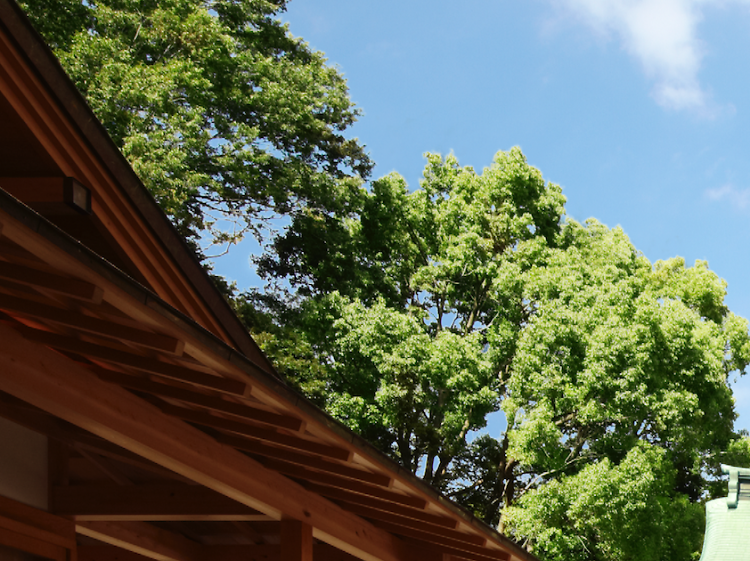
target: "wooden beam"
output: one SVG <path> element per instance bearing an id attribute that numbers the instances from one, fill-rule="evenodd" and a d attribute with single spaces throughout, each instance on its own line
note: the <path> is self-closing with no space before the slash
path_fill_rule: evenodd
<path id="1" fill-rule="evenodd" d="M 381 521 L 407 528 L 417 530 L 425 533 L 479 546 L 485 546 L 487 541 L 485 537 L 474 534 L 468 534 L 455 529 L 451 529 L 397 514 L 370 507 L 357 504 L 342 502 L 342 506 L 353 513 L 372 520 Z"/>
<path id="2" fill-rule="evenodd" d="M 268 442 L 298 450 L 302 450 L 327 457 L 347 461 L 352 457 L 351 452 L 345 449 L 305 439 L 300 437 L 253 425 L 243 422 L 216 416 L 205 412 L 192 410 L 164 403 L 158 407 L 166 414 L 194 423 L 213 428 L 226 430 Z"/>
<path id="3" fill-rule="evenodd" d="M 27 554 L 31 554 L 30 558 L 41 558 L 48 561 L 66 561 L 69 559 L 70 551 L 63 547 L 46 541 L 36 534 L 33 528 L 24 528 L 31 532 L 23 531 L 16 531 L 8 529 L 0 516 L 0 544 L 9 548 L 19 550 Z"/>
<path id="4" fill-rule="evenodd" d="M 285 519 L 281 521 L 280 538 L 280 561 L 313 561 L 313 541 L 312 528 L 309 524 L 296 520 L 287 520 Z"/>
<path id="5" fill-rule="evenodd" d="M 66 296 L 98 304 L 102 302 L 103 290 L 95 285 L 75 278 L 65 277 L 56 274 L 6 262 L 0 262 L 0 278 L 27 284 Z"/>
<path id="6" fill-rule="evenodd" d="M 25 339 L 17 331 L 0 324 L 0 389 L 184 476 L 279 520 L 283 515 L 310 523 L 315 537 L 366 561 L 406 561 L 402 541 L 274 471 L 268 469 L 240 452 L 219 443 L 206 434 L 174 418 L 166 416 L 153 406 L 123 389 L 100 380 L 85 368 L 60 354 Z"/>
<path id="7" fill-rule="evenodd" d="M 119 485 L 124 486 L 128 486 L 133 485 L 133 482 L 114 465 L 107 459 L 90 452 L 85 447 L 75 446 L 77 452 L 101 471 L 106 476 Z"/>
<path id="8" fill-rule="evenodd" d="M 402 526 L 396 523 L 378 520 L 374 522 L 377 526 L 395 534 L 416 540 L 429 546 L 436 547 L 441 550 L 454 555 L 471 555 L 473 559 L 479 558 L 484 560 L 505 561 L 510 561 L 510 554 L 500 550 L 481 546 L 469 543 L 449 537 L 419 530 L 409 527 Z"/>
<path id="9" fill-rule="evenodd" d="M 286 462 L 340 475 L 375 485 L 390 487 L 393 479 L 386 475 L 369 472 L 349 465 L 327 460 L 315 455 L 307 454 L 274 446 L 270 446 L 259 441 L 222 433 L 216 436 L 218 441 L 257 456 Z M 260 460 L 264 462 L 268 460 Z"/>
<path id="10" fill-rule="evenodd" d="M 220 545 L 202 546 L 202 553 L 204 561 L 280 561 L 280 545 L 242 545 Z M 146 557 L 109 545 L 84 545 L 78 547 L 77 561 L 145 561 Z M 315 543 L 313 547 L 313 559 L 319 561 L 359 561 L 354 557 L 325 543 Z M 448 561 L 434 556 L 427 561 Z M 424 560 L 424 555 L 418 555 L 414 559 Z"/>
<path id="11" fill-rule="evenodd" d="M 94 359 L 98 359 L 104 362 L 129 367 L 146 372 L 228 393 L 242 395 L 246 389 L 246 384 L 238 380 L 226 378 L 191 369 L 187 366 L 177 365 L 160 361 L 147 357 L 80 340 L 46 331 L 28 328 L 21 328 L 22 336 L 56 349 L 76 353 Z"/>
<path id="12" fill-rule="evenodd" d="M 399 493 L 386 488 L 330 473 L 309 469 L 303 466 L 286 462 L 274 462 L 268 464 L 281 473 L 307 482 L 318 483 L 347 490 L 369 496 L 376 497 L 389 501 L 422 509 L 426 507 L 427 503 L 424 499 Z"/>
<path id="13" fill-rule="evenodd" d="M 158 561 L 202 561 L 201 545 L 178 534 L 173 533 L 144 522 L 91 522 L 76 522 L 76 531 L 81 534 L 100 541 Z"/>
<path id="14" fill-rule="evenodd" d="M 67 561 L 75 550 L 76 545 L 72 522 L 52 515 L 8 498 L 0 496 L 0 544 L 55 561 Z"/>
<path id="15" fill-rule="evenodd" d="M 136 553 L 111 545 L 80 545 L 77 549 L 77 561 L 146 561 L 148 558 Z"/>
<path id="16" fill-rule="evenodd" d="M 51 505 L 52 511 L 61 516 L 68 516 L 79 521 L 187 521 L 202 520 L 247 521 L 268 520 L 267 516 L 251 508 L 204 487 L 181 484 L 156 484 L 123 486 L 97 484 L 89 485 L 55 486 L 52 491 L 53 501 Z"/>
<path id="17" fill-rule="evenodd" d="M 71 521 L 40 510 L 6 497 L 0 496 L 0 523 L 8 529 L 16 532 L 35 536 L 40 539 L 68 549 L 75 549 L 75 533 L 74 526 Z"/>
<path id="18" fill-rule="evenodd" d="M 157 382 L 140 377 L 126 375 L 109 371 L 97 372 L 100 378 L 127 388 L 136 390 L 162 397 L 178 400 L 185 403 L 274 426 L 298 432 L 304 432 L 305 424 L 302 420 L 286 415 L 282 415 L 247 405 L 228 401 L 222 398 L 204 394 L 194 391 Z"/>
<path id="19" fill-rule="evenodd" d="M 172 337 L 124 325 L 118 323 L 89 316 L 77 312 L 5 295 L 0 295 L 0 309 L 52 322 L 79 330 L 93 333 L 102 336 L 125 341 L 177 355 L 181 355 L 184 348 L 184 342 Z"/>
<path id="20" fill-rule="evenodd" d="M 74 446 L 119 462 L 127 464 L 156 475 L 161 479 L 182 481 L 188 484 L 192 481 L 161 466 L 103 439 L 64 422 L 13 397 L 0 392 L 0 416 L 41 434 L 48 436 L 51 442 L 58 442 L 67 446 Z M 51 465 L 50 474 L 57 473 L 58 469 Z M 64 481 L 56 481 L 52 484 L 68 484 Z"/>
<path id="21" fill-rule="evenodd" d="M 357 469 L 352 469 L 347 471 L 335 469 L 335 467 L 331 470 L 324 469 L 327 465 L 322 463 L 312 466 L 305 466 L 298 462 L 290 462 L 270 457 L 261 457 L 260 461 L 266 466 L 277 471 L 291 475 L 299 474 L 299 468 L 302 467 L 309 476 L 312 471 L 319 471 L 325 475 L 332 474 L 340 475 L 344 478 L 353 480 L 352 483 L 362 483 L 386 488 L 393 482 L 390 478 L 377 474 L 372 473 Z M 311 462 L 312 465 L 317 462 Z"/>
<path id="22" fill-rule="evenodd" d="M 458 525 L 458 520 L 448 517 L 386 500 L 353 492 L 343 489 L 307 482 L 304 486 L 312 491 L 329 498 L 349 504 L 365 506 L 400 515 L 409 518 L 422 521 L 452 529 L 456 529 Z M 344 508 L 349 508 L 346 504 Z"/>

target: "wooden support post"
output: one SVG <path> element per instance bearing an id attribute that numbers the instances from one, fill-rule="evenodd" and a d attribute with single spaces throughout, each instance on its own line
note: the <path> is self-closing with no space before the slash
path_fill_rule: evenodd
<path id="1" fill-rule="evenodd" d="M 280 545 L 280 561 L 313 561 L 312 526 L 306 523 L 295 520 L 281 520 Z"/>
<path id="2" fill-rule="evenodd" d="M 48 474 L 50 489 L 54 486 L 61 486 L 69 484 L 69 466 L 70 446 L 66 443 L 50 438 L 48 441 Z"/>
<path id="3" fill-rule="evenodd" d="M 47 437 L 47 444 L 48 448 L 47 461 L 48 466 L 47 473 L 47 477 L 48 481 L 47 485 L 48 499 L 47 505 L 50 510 L 54 510 L 54 503 L 53 488 L 60 486 L 65 486 L 69 485 L 69 466 L 70 446 L 66 443 Z"/>

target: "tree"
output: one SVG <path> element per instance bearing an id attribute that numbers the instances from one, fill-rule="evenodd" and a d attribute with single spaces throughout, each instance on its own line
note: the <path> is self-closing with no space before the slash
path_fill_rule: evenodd
<path id="1" fill-rule="evenodd" d="M 361 145 L 343 134 L 359 115 L 348 96 L 345 80 L 335 68 L 327 66 L 322 53 L 311 50 L 302 40 L 293 37 L 278 18 L 287 3 L 283 0 L 97 0 L 22 0 L 21 4 L 58 55 L 64 67 L 144 183 L 184 235 L 195 243 L 201 236 L 213 243 L 232 243 L 249 231 L 259 232 L 265 219 L 293 214 L 306 207 L 328 212 L 346 204 L 347 196 L 369 172 L 371 164 Z"/>
<path id="2" fill-rule="evenodd" d="M 730 371 L 744 371 L 750 358 L 747 323 L 724 306 L 725 284 L 701 261 L 688 268 L 680 257 L 650 264 L 619 228 L 610 229 L 593 220 L 583 224 L 563 219 L 564 198 L 558 186 L 546 183 L 518 149 L 498 153 L 492 165 L 479 174 L 450 157 L 429 156 L 420 188 L 411 192 L 402 178 L 392 173 L 360 191 L 348 213 L 323 215 L 312 210 L 296 216 L 291 228 L 274 242 L 275 256 L 262 259 L 261 268 L 270 278 L 285 278 L 296 290 L 297 303 L 276 314 L 324 368 L 311 377 L 298 362 L 287 371 L 292 381 L 319 381 L 327 409 L 429 482 L 448 493 L 488 522 L 500 525 L 545 559 L 687 559 L 699 546 L 703 499 L 722 450 L 744 450 L 733 431 L 734 409 L 727 378 Z M 508 424 L 503 434 L 469 438 L 500 407 Z M 638 535 L 662 536 L 643 546 L 631 542 Z M 248 294 L 246 309 L 263 311 L 263 305 Z M 266 326 L 277 342 L 285 337 L 277 328 Z"/>
<path id="3" fill-rule="evenodd" d="M 674 495 L 675 471 L 664 450 L 641 441 L 617 464 L 606 458 L 587 465 L 577 474 L 554 479 L 520 501 L 522 506 L 512 508 L 510 514 L 516 532 L 520 532 L 544 558 L 571 561 L 597 559 L 653 561 L 665 559 L 691 559 L 701 546 L 703 534 L 703 504 L 688 501 L 687 495 Z"/>

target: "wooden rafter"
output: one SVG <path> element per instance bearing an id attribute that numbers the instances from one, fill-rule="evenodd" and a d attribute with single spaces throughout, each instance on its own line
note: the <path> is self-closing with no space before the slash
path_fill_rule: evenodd
<path id="1" fill-rule="evenodd" d="M 81 534 L 95 539 L 107 544 L 159 561 L 202 561 L 201 545 L 182 536 L 143 522 L 102 522 L 90 521 L 76 523 L 76 531 Z"/>
<path id="2" fill-rule="evenodd" d="M 267 456 L 260 459 L 262 464 L 277 471 L 291 475 L 299 474 L 299 468 L 302 467 L 307 475 L 314 471 L 318 471 L 323 474 L 335 474 L 351 480 L 355 483 L 362 483 L 386 488 L 392 483 L 392 479 L 386 476 L 380 474 L 376 474 L 354 468 L 344 469 L 336 469 L 339 467 L 331 462 L 310 462 L 311 466 L 305 466 L 299 462 L 291 462 Z M 343 468 L 345 468 L 349 466 L 339 466 Z"/>
<path id="3" fill-rule="evenodd" d="M 196 411 L 164 403 L 158 407 L 166 414 L 194 423 L 208 427 L 226 430 L 260 440 L 298 450 L 302 450 L 330 458 L 347 461 L 351 458 L 352 454 L 349 450 L 303 438 L 299 436 L 273 430 L 237 420 L 221 417 L 200 411 Z"/>
<path id="4" fill-rule="evenodd" d="M 332 461 L 313 454 L 304 453 L 275 446 L 270 446 L 260 441 L 222 433 L 215 435 L 218 441 L 249 453 L 255 457 L 264 458 L 259 461 L 265 462 L 277 460 L 347 477 L 356 480 L 385 487 L 391 487 L 392 479 L 387 475 L 369 472 L 349 464 Z"/>
<path id="5" fill-rule="evenodd" d="M 443 525 L 438 525 L 393 513 L 361 505 L 349 503 L 341 503 L 349 511 L 369 519 L 380 522 L 380 521 L 397 525 L 406 529 L 411 529 L 437 536 L 439 536 L 460 542 L 480 546 L 486 545 L 486 538 L 475 534 L 468 534 L 464 532 L 447 528 Z"/>
<path id="6" fill-rule="evenodd" d="M 100 319 L 70 310 L 47 305 L 25 299 L 0 295 L 0 309 L 7 311 L 69 327 L 82 331 L 129 342 L 178 356 L 183 352 L 184 342 L 172 337 L 120 324 L 112 321 Z"/>
<path id="7" fill-rule="evenodd" d="M 401 525 L 397 523 L 378 520 L 374 520 L 375 525 L 397 535 L 421 542 L 429 546 L 436 547 L 448 553 L 477 561 L 483 560 L 510 561 L 510 554 L 500 550 L 472 544 L 464 540 L 458 540 L 454 538 Z"/>
<path id="8" fill-rule="evenodd" d="M 350 509 L 350 505 L 357 505 L 377 509 L 409 518 L 422 521 L 452 529 L 459 525 L 455 519 L 398 503 L 334 487 L 306 482 L 305 487 L 321 495 L 345 504 L 345 508 Z"/>
<path id="9" fill-rule="evenodd" d="M 109 371 L 98 373 L 100 378 L 127 388 L 158 396 L 177 400 L 189 405 L 192 405 L 253 421 L 297 432 L 303 432 L 306 424 L 299 419 L 287 415 L 283 415 L 248 405 L 228 401 L 220 397 L 205 394 L 139 377 L 125 375 Z"/>
<path id="10" fill-rule="evenodd" d="M 22 283 L 47 290 L 73 298 L 94 303 L 101 303 L 103 295 L 103 289 L 93 284 L 74 278 L 67 277 L 56 274 L 6 262 L 0 262 L 0 278 Z"/>
<path id="11" fill-rule="evenodd" d="M 242 395 L 245 391 L 247 385 L 240 381 L 209 374 L 202 371 L 192 370 L 185 366 L 168 363 L 151 358 L 104 346 L 41 330 L 27 328 L 22 330 L 25 337 L 36 341 L 53 348 L 82 355 L 88 358 L 134 369 L 169 378 L 228 393 Z"/>
<path id="12" fill-rule="evenodd" d="M 52 489 L 52 511 L 59 515 L 72 517 L 79 521 L 246 521 L 269 520 L 266 515 L 204 487 L 181 484 L 143 484 L 124 487 L 114 485 L 90 484 L 82 485 L 57 486 Z"/>
<path id="13" fill-rule="evenodd" d="M 390 489 L 330 473 L 309 469 L 303 466 L 287 462 L 283 463 L 276 461 L 272 465 L 278 471 L 296 479 L 302 480 L 306 483 L 317 483 L 361 494 L 366 496 L 375 497 L 398 504 L 424 509 L 427 503 L 424 499 L 410 495 L 406 495 Z"/>

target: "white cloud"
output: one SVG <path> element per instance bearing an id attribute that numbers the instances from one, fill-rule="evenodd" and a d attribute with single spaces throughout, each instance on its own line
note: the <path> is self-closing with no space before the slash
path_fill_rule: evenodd
<path id="1" fill-rule="evenodd" d="M 556 4 L 579 18 L 596 33 L 605 36 L 616 35 L 625 50 L 639 61 L 648 77 L 654 81 L 652 96 L 663 107 L 676 110 L 696 110 L 700 112 L 712 112 L 709 96 L 699 82 L 698 75 L 705 49 L 696 32 L 706 6 L 733 3 L 748 4 L 748 0 L 638 0 L 553 0 Z"/>
<path id="2" fill-rule="evenodd" d="M 706 190 L 705 194 L 708 199 L 714 201 L 723 201 L 727 202 L 736 209 L 744 210 L 750 207 L 750 189 L 739 189 L 729 183 L 721 187 Z"/>

